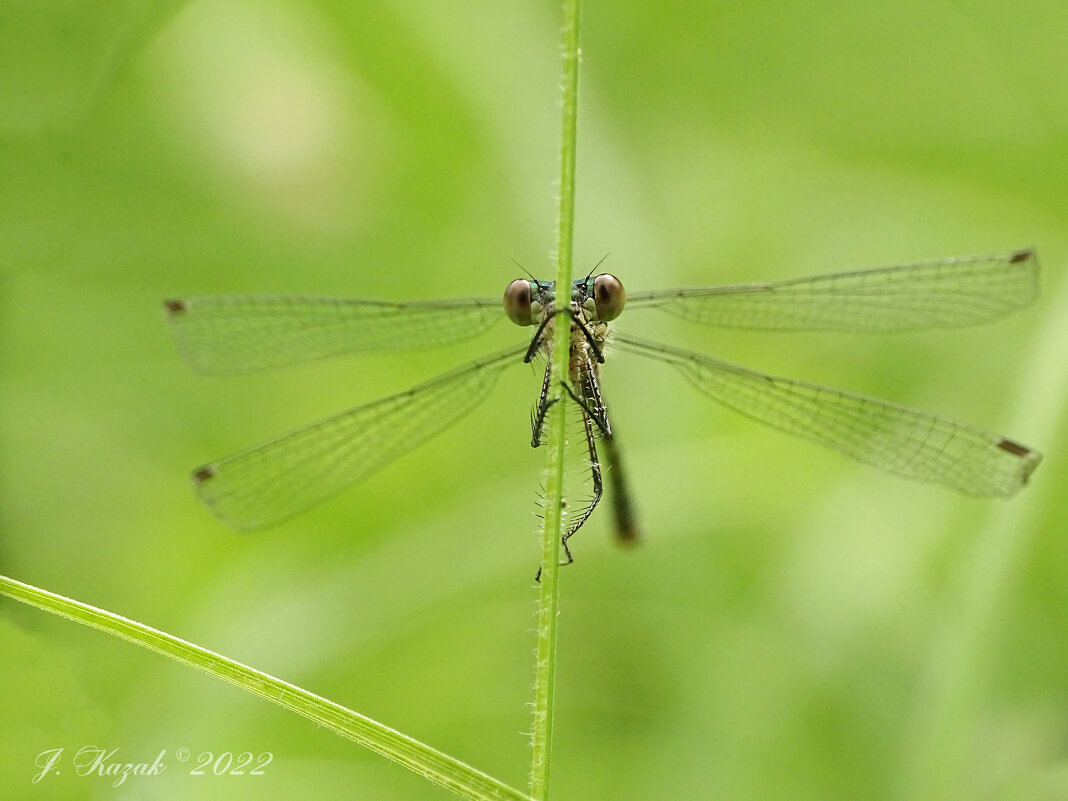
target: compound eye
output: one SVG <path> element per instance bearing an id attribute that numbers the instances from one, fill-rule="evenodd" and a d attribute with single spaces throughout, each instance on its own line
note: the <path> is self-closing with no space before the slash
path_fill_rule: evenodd
<path id="1" fill-rule="evenodd" d="M 530 281 L 522 279 L 516 279 L 509 284 L 504 294 L 504 309 L 509 319 L 514 323 L 520 326 L 530 326 L 533 322 L 531 307 L 531 298 L 532 294 Z"/>
<path id="2" fill-rule="evenodd" d="M 593 283 L 593 297 L 595 304 L 597 319 L 605 322 L 613 320 L 622 312 L 625 302 L 625 292 L 622 284 L 615 276 L 605 273 L 595 277 Z"/>

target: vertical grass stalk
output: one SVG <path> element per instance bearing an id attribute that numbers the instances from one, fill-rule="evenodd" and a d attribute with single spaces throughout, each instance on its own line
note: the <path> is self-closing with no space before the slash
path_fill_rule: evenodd
<path id="1" fill-rule="evenodd" d="M 540 801 L 547 799 L 549 785 L 558 611 L 558 571 L 562 525 L 564 460 L 566 444 L 565 403 L 557 402 L 550 407 L 547 426 L 548 466 L 542 536 L 542 549 L 532 746 L 531 795 Z M 558 312 L 567 308 L 570 298 L 574 220 L 580 0 L 564 0 L 562 125 L 557 237 L 556 308 Z M 560 398 L 568 364 L 570 329 L 567 318 L 561 315 L 554 327 L 552 361 L 551 394 L 554 399 Z"/>

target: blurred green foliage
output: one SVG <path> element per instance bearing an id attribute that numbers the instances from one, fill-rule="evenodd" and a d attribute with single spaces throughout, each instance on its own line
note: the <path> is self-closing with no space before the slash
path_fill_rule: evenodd
<path id="1" fill-rule="evenodd" d="M 633 552 L 613 549 L 604 512 L 575 539 L 576 564 L 564 571 L 554 778 L 559 799 L 1057 799 L 1068 793 L 1068 603 L 1064 447 L 1068 161 L 1068 12 L 1062 2 L 741 3 L 674 1 L 585 5 L 581 90 L 576 263 L 609 268 L 633 290 L 778 277 L 1036 245 L 1044 266 L 1044 296 L 1035 309 L 985 329 L 876 338 L 752 336 L 621 317 L 619 327 L 776 372 L 891 398 L 1000 430 L 1047 453 L 1031 487 L 1011 502 L 975 501 L 887 476 L 730 416 L 657 366 L 610 359 L 603 379 L 640 505 L 646 540 Z M 539 379 L 516 367 L 482 408 L 447 434 L 321 509 L 264 534 L 234 535 L 195 504 L 187 469 L 302 423 L 409 385 L 523 336 L 504 322 L 477 343 L 402 358 L 370 356 L 260 376 L 212 380 L 192 374 L 174 354 L 158 303 L 165 296 L 210 292 L 290 292 L 404 299 L 499 294 L 521 264 L 549 274 L 557 154 L 559 9 L 551 2 L 232 0 L 148 4 L 0 1 L 1 572 L 146 622 L 258 667 L 370 715 L 520 786 L 527 772 L 539 453 L 529 450 L 526 415 Z M 0 784 L 20 798 L 232 798 L 254 790 L 258 798 L 442 798 L 442 792 L 294 716 L 96 633 L 6 602 L 0 624 Z M 166 774 L 114 789 L 106 779 L 63 774 L 30 784 L 42 750 L 115 747 L 122 761 L 151 761 L 160 750 L 274 752 L 266 777 L 193 777 L 174 759 Z"/>

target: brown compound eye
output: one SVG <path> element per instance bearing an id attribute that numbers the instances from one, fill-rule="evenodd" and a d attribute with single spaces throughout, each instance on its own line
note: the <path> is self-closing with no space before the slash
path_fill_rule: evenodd
<path id="1" fill-rule="evenodd" d="M 523 279 L 516 279 L 509 284 L 504 294 L 504 309 L 509 319 L 514 323 L 520 326 L 530 326 L 533 322 L 531 307 L 531 299 L 532 295 L 530 282 Z"/>
<path id="2" fill-rule="evenodd" d="M 626 295 L 622 284 L 615 276 L 605 273 L 595 277 L 593 283 L 593 297 L 595 304 L 597 319 L 605 322 L 613 320 L 620 315 L 624 307 Z"/>

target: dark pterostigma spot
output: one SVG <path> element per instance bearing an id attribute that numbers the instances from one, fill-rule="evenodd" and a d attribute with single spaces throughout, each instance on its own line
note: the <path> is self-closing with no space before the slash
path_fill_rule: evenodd
<path id="1" fill-rule="evenodd" d="M 1032 454 L 1032 450 L 1020 444 L 1008 439 L 1003 438 L 997 443 L 997 447 L 1007 452 L 1016 456 L 1023 457 L 1028 456 Z"/>
<path id="2" fill-rule="evenodd" d="M 198 484 L 202 484 L 212 479 L 215 475 L 215 469 L 210 465 L 205 465 L 195 470 L 192 475 L 194 482 Z"/>
<path id="3" fill-rule="evenodd" d="M 168 313 L 175 315 L 183 313 L 189 309 L 185 301 L 178 299 L 169 299 L 164 301 L 164 307 Z"/>

